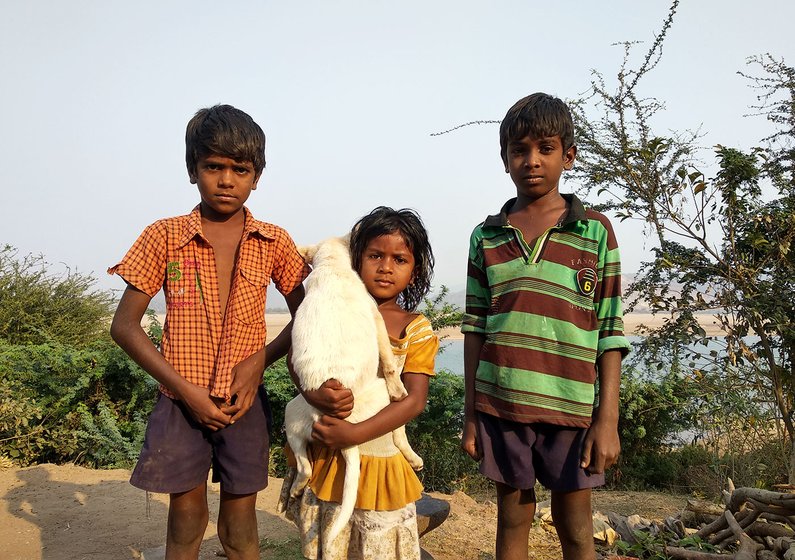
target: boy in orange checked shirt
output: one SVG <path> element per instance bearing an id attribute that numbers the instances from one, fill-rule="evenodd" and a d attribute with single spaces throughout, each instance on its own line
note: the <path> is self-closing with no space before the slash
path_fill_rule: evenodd
<path id="1" fill-rule="evenodd" d="M 248 114 L 225 104 L 198 111 L 188 124 L 186 134 L 186 162 L 191 183 L 198 185 L 200 204 L 188 215 L 160 220 L 147 227 L 119 264 L 108 271 L 119 275 L 128 283 L 112 322 L 111 336 L 142 368 L 160 382 L 160 395 L 149 420 L 142 453 L 130 479 L 132 484 L 145 490 L 170 494 L 166 550 L 166 559 L 197 559 L 209 516 L 206 494 L 208 469 L 221 487 L 218 534 L 226 555 L 232 560 L 252 560 L 260 558 L 255 508 L 257 492 L 267 486 L 270 413 L 261 380 L 264 367 L 287 351 L 291 328 L 287 328 L 265 351 L 266 328 L 265 321 L 266 287 L 272 278 L 293 313 L 303 297 L 302 282 L 308 271 L 290 236 L 280 227 L 255 220 L 244 204 L 256 187 L 264 166 L 265 135 Z M 151 343 L 140 325 L 151 298 L 162 288 L 165 292 L 167 308 L 161 352 Z"/>

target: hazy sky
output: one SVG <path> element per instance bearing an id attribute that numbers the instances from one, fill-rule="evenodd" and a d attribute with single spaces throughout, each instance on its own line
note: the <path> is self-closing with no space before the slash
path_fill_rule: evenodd
<path id="1" fill-rule="evenodd" d="M 515 100 L 538 90 L 573 99 L 588 89 L 591 68 L 613 77 L 623 54 L 616 41 L 641 40 L 636 56 L 645 52 L 668 10 L 668 1 L 401 1 L 208 2 L 204 1 L 4 1 L 0 24 L 0 64 L 2 68 L 0 160 L 6 194 L 0 205 L 0 241 L 97 277 L 101 288 L 122 288 L 122 280 L 105 275 L 106 267 L 117 262 L 145 226 L 160 217 L 187 213 L 199 199 L 184 166 L 184 127 L 197 108 L 227 102 L 249 112 L 268 135 L 267 168 L 248 204 L 257 218 L 284 226 L 300 245 L 347 231 L 358 218 L 380 204 L 418 209 L 427 224 L 437 259 L 435 283 L 462 288 L 470 229 L 516 193 L 500 162 L 497 125 L 469 127 L 437 138 L 428 135 L 474 119 L 500 119 Z M 795 65 L 795 43 L 791 38 L 795 1 L 683 0 L 665 45 L 664 57 L 641 91 L 666 101 L 668 111 L 659 120 L 663 130 L 703 127 L 705 146 L 720 143 L 748 148 L 770 130 L 763 119 L 742 117 L 756 96 L 739 75 L 748 56 L 768 52 Z M 617 226 L 626 272 L 636 271 L 645 251 L 639 225 Z"/>

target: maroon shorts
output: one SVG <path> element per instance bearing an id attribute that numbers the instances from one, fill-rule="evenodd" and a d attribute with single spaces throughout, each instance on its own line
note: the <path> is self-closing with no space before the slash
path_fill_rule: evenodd
<path id="1" fill-rule="evenodd" d="M 198 424 L 189 414 L 182 403 L 160 394 L 150 417 L 144 442 L 139 459 L 130 479 L 131 484 L 144 490 L 161 493 L 178 493 L 191 490 L 206 482 L 210 467 L 214 472 L 212 482 L 220 482 L 221 489 L 232 494 L 250 494 L 267 487 L 270 434 L 270 411 L 264 387 L 260 386 L 253 404 L 247 413 L 233 424 L 214 432 Z"/>
<path id="2" fill-rule="evenodd" d="M 516 489 L 532 489 L 537 480 L 550 491 L 565 492 L 601 486 L 605 481 L 604 474 L 590 474 L 580 466 L 582 445 L 587 429 L 567 427 L 541 423 L 523 424 L 478 412 L 477 417 L 477 437 L 483 456 L 479 471 L 488 478 Z"/>

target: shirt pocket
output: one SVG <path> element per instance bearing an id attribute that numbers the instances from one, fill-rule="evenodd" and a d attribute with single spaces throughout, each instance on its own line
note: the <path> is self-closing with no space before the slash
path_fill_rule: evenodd
<path id="1" fill-rule="evenodd" d="M 265 310 L 268 284 L 270 283 L 270 278 L 264 270 L 251 266 L 241 267 L 235 300 L 235 309 L 234 318 L 245 324 L 265 324 Z"/>

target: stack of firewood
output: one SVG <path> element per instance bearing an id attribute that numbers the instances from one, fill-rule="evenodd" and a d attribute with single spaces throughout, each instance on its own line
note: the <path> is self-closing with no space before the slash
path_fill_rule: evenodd
<path id="1" fill-rule="evenodd" d="M 610 523 L 622 539 L 630 543 L 636 542 L 635 531 L 642 530 L 661 536 L 666 543 L 663 552 L 670 558 L 688 560 L 774 560 L 795 560 L 795 492 L 778 492 L 754 488 L 735 488 L 729 479 L 729 489 L 723 493 L 724 507 L 693 500 L 689 501 L 687 507 L 679 516 L 666 519 L 664 523 L 653 522 L 639 523 L 635 519 L 609 514 Z M 680 541 L 694 541 L 693 536 L 705 543 L 709 543 L 716 552 L 685 548 Z"/>

